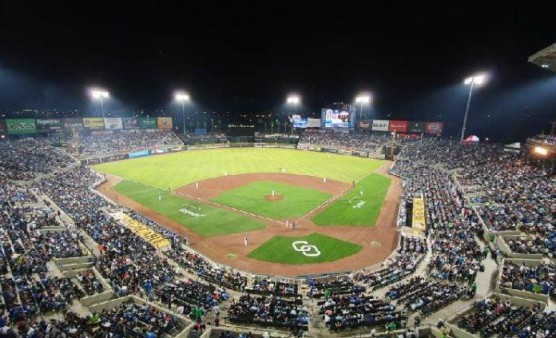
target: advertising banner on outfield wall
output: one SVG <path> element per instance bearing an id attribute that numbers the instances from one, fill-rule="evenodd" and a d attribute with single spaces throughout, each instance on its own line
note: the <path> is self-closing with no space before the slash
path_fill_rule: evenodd
<path id="1" fill-rule="evenodd" d="M 371 130 L 372 128 L 372 120 L 363 120 L 358 123 L 359 129 Z"/>
<path id="2" fill-rule="evenodd" d="M 37 132 L 35 119 L 5 119 L 8 135 L 33 134 Z"/>
<path id="3" fill-rule="evenodd" d="M 147 117 L 143 118 L 139 118 L 139 125 L 141 129 L 157 129 L 157 122 L 156 118 L 152 117 Z"/>
<path id="4" fill-rule="evenodd" d="M 104 122 L 103 118 L 83 118 L 83 123 L 85 128 L 94 129 L 104 129 Z"/>
<path id="5" fill-rule="evenodd" d="M 425 124 L 425 122 L 409 122 L 408 125 L 408 132 L 411 133 L 415 133 L 420 134 L 424 132 Z"/>
<path id="6" fill-rule="evenodd" d="M 172 118 L 170 117 L 158 117 L 157 119 L 157 123 L 158 129 L 160 129 L 171 130 L 173 126 L 172 125 Z"/>
<path id="7" fill-rule="evenodd" d="M 433 135 L 441 134 L 443 130 L 443 122 L 427 122 L 425 125 L 425 133 L 430 134 L 435 134 Z"/>
<path id="8" fill-rule="evenodd" d="M 126 117 L 122 119 L 123 129 L 138 129 L 139 127 L 139 122 L 137 118 L 133 117 Z"/>
<path id="9" fill-rule="evenodd" d="M 69 130 L 75 129 L 78 130 L 82 130 L 84 126 L 83 125 L 83 119 L 81 118 L 63 118 L 62 121 L 64 129 Z"/>
<path id="10" fill-rule="evenodd" d="M 400 120 L 389 120 L 388 131 L 394 132 L 398 132 L 405 133 L 407 132 L 408 121 Z"/>
<path id="11" fill-rule="evenodd" d="M 39 132 L 59 132 L 62 130 L 63 126 L 61 119 L 52 118 L 50 119 L 38 119 L 36 120 L 37 130 Z"/>
<path id="12" fill-rule="evenodd" d="M 0 120 L 0 138 L 5 138 L 6 136 L 6 125 L 5 120 Z"/>
<path id="13" fill-rule="evenodd" d="M 308 118 L 307 121 L 307 128 L 320 128 L 321 126 L 321 120 L 317 118 Z"/>
<path id="14" fill-rule="evenodd" d="M 373 120 L 372 123 L 372 130 L 375 131 L 388 131 L 389 129 L 389 120 Z"/>
<path id="15" fill-rule="evenodd" d="M 110 130 L 114 130 L 123 129 L 122 120 L 121 118 L 117 117 L 115 118 L 104 118 L 104 123 L 105 129 Z"/>

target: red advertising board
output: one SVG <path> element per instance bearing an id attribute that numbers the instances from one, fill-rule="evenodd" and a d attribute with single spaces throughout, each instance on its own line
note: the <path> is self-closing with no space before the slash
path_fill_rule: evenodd
<path id="1" fill-rule="evenodd" d="M 403 133 L 407 132 L 408 122 L 409 121 L 403 120 L 390 120 L 389 122 L 388 131 L 393 132 L 399 132 Z"/>
<path id="2" fill-rule="evenodd" d="M 430 134 L 435 134 L 433 135 L 440 134 L 441 134 L 443 130 L 443 122 L 427 122 L 425 125 L 425 133 Z"/>

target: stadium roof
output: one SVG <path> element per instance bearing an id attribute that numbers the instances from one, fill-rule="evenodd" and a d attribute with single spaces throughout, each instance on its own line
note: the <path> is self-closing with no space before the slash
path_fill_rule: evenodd
<path id="1" fill-rule="evenodd" d="M 556 43 L 551 45 L 534 54 L 529 57 L 528 61 L 541 67 L 550 69 L 556 73 Z"/>

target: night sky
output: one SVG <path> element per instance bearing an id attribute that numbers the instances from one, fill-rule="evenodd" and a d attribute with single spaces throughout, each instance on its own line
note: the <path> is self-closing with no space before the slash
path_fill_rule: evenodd
<path id="1" fill-rule="evenodd" d="M 548 119 L 556 119 L 556 75 L 527 62 L 528 56 L 556 42 L 555 1 L 460 1 L 456 2 L 392 1 L 255 1 L 183 1 L 176 3 L 165 1 L 2 1 L 0 6 L 0 111 L 27 108 L 76 108 L 86 110 L 90 107 L 85 88 L 98 84 L 110 90 L 115 104 L 130 110 L 171 109 L 172 92 L 177 88 L 187 89 L 195 103 L 194 110 L 244 112 L 288 110 L 283 104 L 287 93 L 294 91 L 302 96 L 304 113 L 317 113 L 324 104 L 338 101 L 351 102 L 360 90 L 372 91 L 374 98 L 369 117 L 446 121 L 448 134 L 458 129 L 462 119 L 468 91 L 462 82 L 465 77 L 477 71 L 489 71 L 492 80 L 474 94 L 468 131 L 501 140 L 522 138 L 549 127 Z"/>

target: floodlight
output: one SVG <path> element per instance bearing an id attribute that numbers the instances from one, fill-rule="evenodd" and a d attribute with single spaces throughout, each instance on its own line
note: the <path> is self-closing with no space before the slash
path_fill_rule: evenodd
<path id="1" fill-rule="evenodd" d="M 371 99 L 369 95 L 359 95 L 361 96 L 357 96 L 355 101 L 357 102 L 355 103 L 365 104 L 369 103 Z"/>
<path id="2" fill-rule="evenodd" d="M 98 89 L 92 89 L 91 92 L 91 94 L 94 99 L 98 99 L 107 98 L 109 97 L 109 93 L 106 91 Z"/>
<path id="3" fill-rule="evenodd" d="M 481 85 L 485 83 L 486 83 L 487 77 L 487 75 L 483 73 L 481 74 L 477 74 L 467 78 L 464 80 L 464 84 L 467 85 L 473 84 L 474 85 Z"/>
<path id="4" fill-rule="evenodd" d="M 190 99 L 189 95 L 187 93 L 183 92 L 179 92 L 175 94 L 175 100 L 181 102 L 189 101 Z"/>
<path id="5" fill-rule="evenodd" d="M 538 154 L 539 155 L 544 156 L 548 155 L 548 149 L 544 148 L 545 147 L 536 146 L 534 149 L 534 153 Z"/>
<path id="6" fill-rule="evenodd" d="M 300 97 L 297 95 L 291 95 L 287 97 L 287 103 L 292 104 L 298 104 L 300 101 Z"/>

